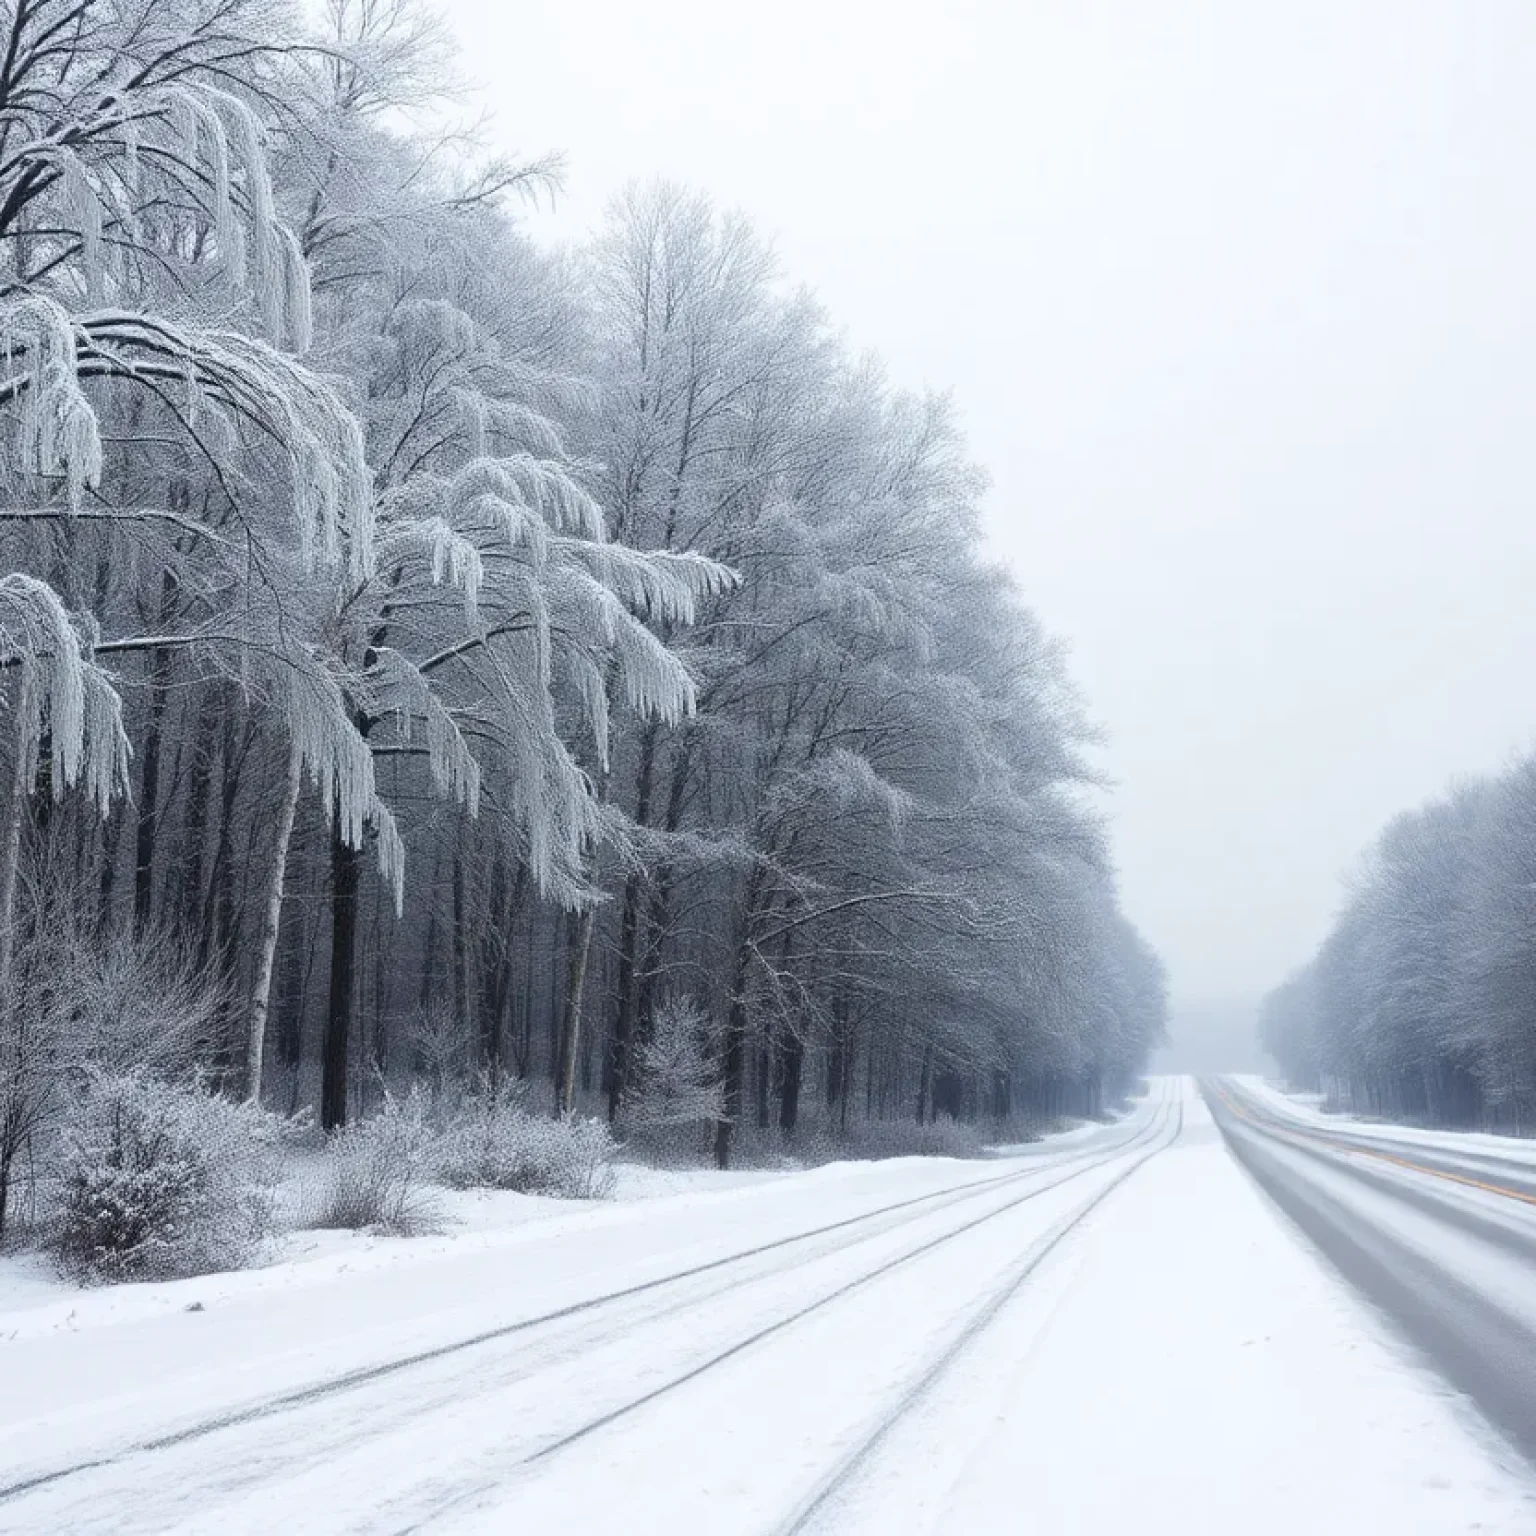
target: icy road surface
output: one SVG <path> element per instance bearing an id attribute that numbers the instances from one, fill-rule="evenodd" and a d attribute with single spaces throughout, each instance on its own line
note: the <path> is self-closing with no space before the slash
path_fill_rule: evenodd
<path id="1" fill-rule="evenodd" d="M 1301 1111 L 1249 1081 L 1212 1084 L 1212 1105 L 1234 1152 L 1276 1203 L 1356 1287 L 1391 1317 L 1396 1326 L 1523 1451 L 1536 1458 L 1536 1148 L 1506 1138 L 1429 1133 L 1333 1120 Z"/>
<path id="2" fill-rule="evenodd" d="M 1104 1131 L 984 1164 L 918 1160 L 837 1167 L 561 1215 L 499 1234 L 348 1265 L 321 1260 L 238 1276 L 92 1295 L 0 1314 L 0 1532 L 587 1532 L 897 1532 L 1184 1533 L 1536 1532 L 1536 1497 L 1527 1463 L 1343 1280 L 1237 1162 L 1193 1085 L 1167 1080 L 1134 1116 Z M 1267 1110 L 1253 1091 L 1226 1084 L 1215 1101 L 1253 1153 Z M 1509 1267 L 1478 1272 L 1501 1297 Z M 1357 1198 L 1362 1223 L 1389 1216 Z"/>

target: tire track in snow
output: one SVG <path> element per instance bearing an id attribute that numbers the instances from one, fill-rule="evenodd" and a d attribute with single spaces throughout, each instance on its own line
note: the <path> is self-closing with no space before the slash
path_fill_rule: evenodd
<path id="1" fill-rule="evenodd" d="M 994 1322 L 1048 1257 L 1100 1206 L 1148 1161 L 1176 1143 L 1183 1131 L 1183 1099 L 1179 1099 L 1172 1135 L 1148 1150 L 1105 1187 L 1039 1239 L 1001 1285 L 971 1315 L 963 1327 L 902 1392 L 853 1450 L 847 1453 L 812 1490 L 777 1532 L 775 1536 L 799 1536 L 813 1527 L 869 1464 L 896 1427 L 915 1409 L 961 1357 Z"/>
<path id="2" fill-rule="evenodd" d="M 629 1419 L 777 1335 L 924 1256 L 1039 1197 L 1135 1153 L 1151 1142 L 1151 1154 L 1163 1149 L 1160 1138 L 1178 1113 L 1174 1139 L 1182 1125 L 1182 1103 L 1162 1102 L 1139 1131 L 1108 1152 L 1097 1152 L 1090 1166 L 1078 1168 L 944 1232 L 827 1291 L 644 1392 L 601 1413 L 536 1450 L 507 1462 L 507 1473 L 481 1479 L 450 1496 L 434 1495 L 429 1507 L 403 1516 L 403 1522 L 388 1526 L 393 1536 L 410 1536 L 429 1528 L 452 1528 L 456 1513 L 477 1506 L 504 1487 L 507 1474 L 519 1469 L 531 1471 L 604 1430 Z M 1146 1159 L 1142 1157 L 1065 1221 L 1070 1230 Z M 1068 1234 L 1065 1230 L 1053 1229 L 1055 1244 Z M 1015 1292 L 1023 1280 L 1016 1276 Z M 1036 1264 L 1046 1255 L 1037 1253 Z"/>
<path id="3" fill-rule="evenodd" d="M 800 1247 L 830 1237 L 841 1239 L 814 1251 L 814 1258 L 828 1257 L 986 1195 L 1071 1168 L 1072 1172 L 1025 1194 L 1027 1200 L 1124 1156 L 1157 1125 L 1156 1117 L 1111 1147 L 1064 1155 L 1045 1164 L 927 1192 L 750 1247 L 443 1344 L 352 1371 L 323 1382 L 270 1396 L 250 1404 L 214 1414 L 193 1424 L 0 1485 L 0 1505 L 91 1473 L 111 1469 L 133 1458 L 162 1452 L 364 1389 L 386 1379 L 526 1333 L 597 1316 L 624 1303 L 780 1253 L 787 1253 L 785 1265 L 750 1271 L 700 1295 L 691 1292 L 642 1315 L 619 1318 L 612 1334 L 575 1337 L 566 1353 L 539 1360 L 497 1383 L 507 1386 L 639 1326 L 666 1319 L 680 1310 L 717 1299 L 807 1260 Z M 593 1424 L 569 1438 L 579 1438 L 599 1426 Z M 563 1441 L 536 1454 L 550 1455 Z M 972 1221 L 951 1236 L 980 1224 Z M 1013 1209 L 1022 1199 L 1000 1209 Z"/>
<path id="4" fill-rule="evenodd" d="M 1114 1152 L 1030 1191 L 921 1243 L 757 1330 L 647 1392 L 595 1418 L 525 1458 L 524 1465 L 531 1465 L 554 1455 L 634 1413 L 808 1317 L 985 1224 L 1017 1209 L 1022 1205 L 1125 1156 L 1135 1146 L 1135 1138 Z M 1058 1225 L 1022 1273 L 1016 1272 L 1001 1300 L 987 1303 L 985 1322 L 1022 1284 L 1030 1271 L 1093 1209 L 1149 1157 L 1164 1148 L 1157 1144 L 1070 1218 Z M 1163 1129 L 1169 1116 L 1165 1113 L 1149 1122 L 1147 1130 L 1153 1136 Z M 1182 1125 L 1182 1104 L 1178 1124 Z"/>

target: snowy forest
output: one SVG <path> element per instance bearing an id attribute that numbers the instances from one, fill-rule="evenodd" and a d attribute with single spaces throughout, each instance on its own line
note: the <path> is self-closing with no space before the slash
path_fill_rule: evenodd
<path id="1" fill-rule="evenodd" d="M 1386 827 L 1356 873 L 1331 931 L 1314 959 L 1266 1000 L 1260 1024 L 1264 1045 L 1296 1086 L 1327 1092 L 1339 1105 L 1374 1115 L 1457 1128 L 1479 1127 L 1528 1134 L 1536 1132 L 1536 1040 L 1531 1029 L 1531 1003 L 1536 994 L 1536 957 L 1529 940 L 1536 920 L 1536 757 L 1495 778 L 1461 784 L 1441 799 L 1398 817 Z"/>
<path id="2" fill-rule="evenodd" d="M 1085 753 L 1093 735 L 1054 644 L 980 541 L 984 486 L 944 398 L 900 393 L 786 277 L 751 224 L 681 187 L 638 183 L 575 248 L 535 243 L 519 223 L 531 200 L 558 195 L 559 163 L 505 161 L 424 111 L 456 69 L 438 22 L 412 0 L 333 0 L 314 17 L 274 0 L 7 0 L 0 8 L 0 397 L 0 1231 L 9 1194 L 44 1178 L 57 1146 L 124 1162 L 124 1105 L 153 1120 L 176 1093 L 341 1134 L 412 1104 L 488 1103 L 634 1138 L 680 1126 L 695 1154 L 719 1162 L 815 1136 L 881 1145 L 880 1130 L 1097 1114 L 1132 1086 L 1163 1023 L 1160 964 L 1121 913 Z"/>

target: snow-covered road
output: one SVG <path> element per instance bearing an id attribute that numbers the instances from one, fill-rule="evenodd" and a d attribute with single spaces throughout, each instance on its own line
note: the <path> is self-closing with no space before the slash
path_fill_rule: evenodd
<path id="1" fill-rule="evenodd" d="M 837 1167 L 547 1218 L 506 1233 L 341 1266 L 331 1261 L 112 1295 L 0 1314 L 0 1532 L 497 1532 L 546 1527 L 626 1532 L 1225 1532 L 1536 1531 L 1536 1499 L 1526 1466 L 1401 1346 L 1295 1234 L 1229 1154 L 1194 1086 L 1166 1080 L 1137 1112 L 1114 1128 L 980 1165 L 921 1160 Z"/>
<path id="2" fill-rule="evenodd" d="M 1213 1103 L 1233 1150 L 1263 1188 L 1342 1273 L 1528 1456 L 1536 1460 L 1536 1153 L 1506 1138 L 1408 1131 L 1404 1128 L 1327 1122 L 1240 1081 L 1212 1085 Z"/>

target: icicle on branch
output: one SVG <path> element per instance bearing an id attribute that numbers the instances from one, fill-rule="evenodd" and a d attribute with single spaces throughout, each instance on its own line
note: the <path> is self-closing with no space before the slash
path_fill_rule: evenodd
<path id="1" fill-rule="evenodd" d="M 404 847 L 394 816 L 378 794 L 373 754 L 354 718 L 354 714 L 340 682 L 317 655 L 296 652 L 271 669 L 270 676 L 303 771 L 319 791 L 327 817 L 334 816 L 340 838 L 352 849 L 364 848 L 368 829 L 373 828 L 380 873 L 391 889 L 397 913 L 404 907 Z"/>
<path id="2" fill-rule="evenodd" d="M 371 479 L 360 424 L 327 384 L 267 343 L 238 333 L 203 331 L 132 311 L 103 311 L 72 317 L 59 302 L 35 294 L 0 300 L 0 341 L 7 370 L 0 382 L 0 404 L 19 402 L 22 463 L 35 472 L 64 478 L 73 505 L 100 481 L 102 458 L 97 418 L 81 386 L 81 379 L 108 378 L 177 384 L 209 407 L 254 424 L 285 450 L 289 463 L 297 532 L 307 562 L 344 558 L 354 579 L 365 579 L 373 567 L 374 510 Z"/>
<path id="3" fill-rule="evenodd" d="M 127 791 L 130 749 L 123 725 L 120 698 L 107 675 L 91 660 L 88 648 L 57 594 L 43 582 L 23 573 L 12 573 L 0 579 L 0 666 L 16 668 L 24 683 L 15 690 L 16 742 L 28 780 L 35 777 L 43 739 L 50 741 L 50 781 L 55 798 L 81 782 L 103 815 L 116 795 Z"/>
<path id="4" fill-rule="evenodd" d="M 5 360 L 7 377 L 0 385 L 0 399 L 20 401 L 19 441 L 20 461 L 25 472 L 64 479 L 71 506 L 78 506 L 84 491 L 97 487 L 102 472 L 102 445 L 96 416 L 80 386 L 76 331 L 66 311 L 55 301 L 32 295 L 18 295 L 0 302 L 0 343 Z"/>

